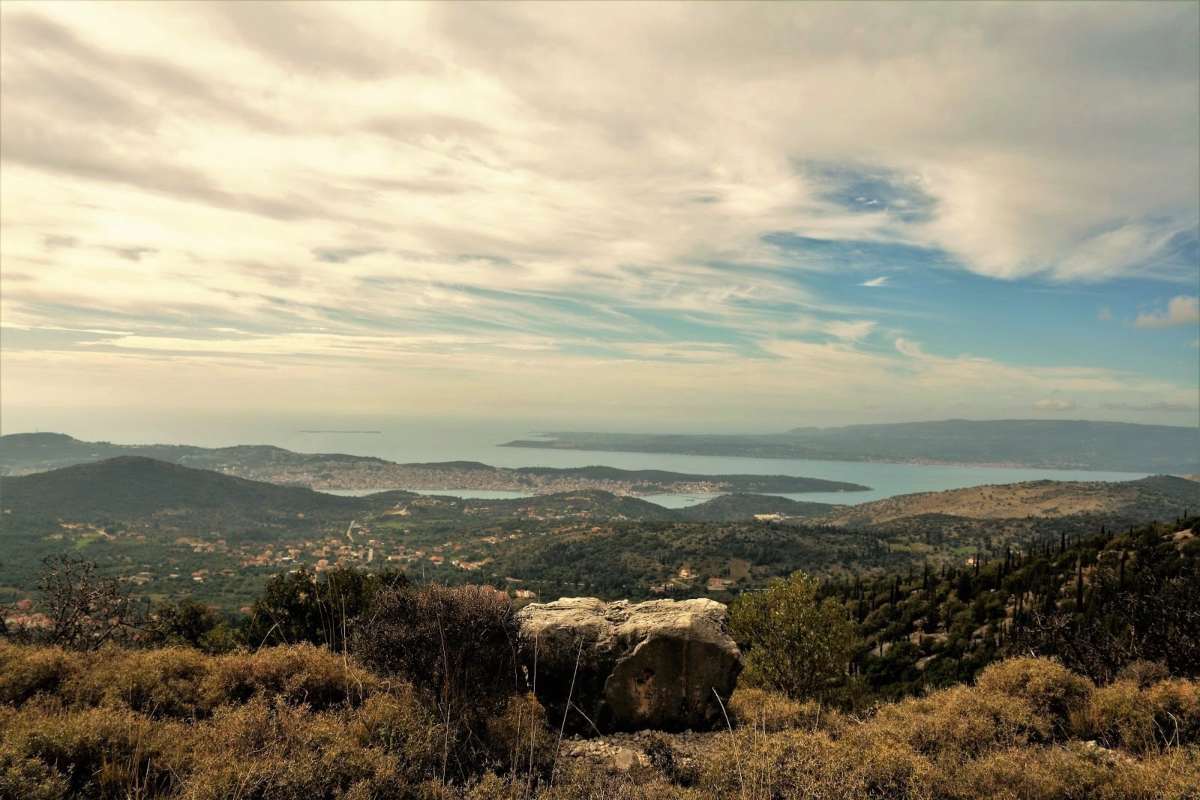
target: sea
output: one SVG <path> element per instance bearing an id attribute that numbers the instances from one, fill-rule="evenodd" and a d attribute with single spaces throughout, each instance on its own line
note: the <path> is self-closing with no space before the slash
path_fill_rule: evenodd
<path id="1" fill-rule="evenodd" d="M 269 444 L 301 452 L 350 454 L 379 457 L 398 462 L 475 461 L 502 467 L 540 466 L 569 467 L 600 465 L 628 469 L 658 469 L 697 474 L 764 474 L 798 476 L 859 483 L 871 487 L 869 491 L 786 494 L 782 496 L 804 501 L 853 504 L 909 493 L 946 490 L 984 484 L 999 484 L 1038 480 L 1124 481 L 1145 477 L 1144 473 L 1011 467 L 832 461 L 500 447 L 507 440 L 535 438 L 547 430 L 612 430 L 618 427 L 574 426 L 560 422 L 534 428 L 535 423 L 391 417 L 383 416 L 324 419 L 281 417 L 193 417 L 180 415 L 107 418 L 96 414 L 87 419 L 51 420 L 52 427 L 39 427 L 91 441 L 102 440 L 127 444 L 165 443 L 216 446 L 239 444 Z M 669 508 L 683 507 L 711 499 L 711 494 L 659 494 L 642 498 Z M 431 491 L 427 493 L 464 497 L 505 498 L 523 496 L 518 491 Z M 32 426 L 18 430 L 6 424 L 4 433 L 34 430 Z"/>

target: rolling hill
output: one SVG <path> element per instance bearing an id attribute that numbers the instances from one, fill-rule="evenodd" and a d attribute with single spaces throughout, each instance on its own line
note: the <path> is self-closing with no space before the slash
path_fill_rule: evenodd
<path id="1" fill-rule="evenodd" d="M 772 495 L 729 494 L 686 509 L 669 509 L 634 497 L 587 489 L 513 499 L 469 499 L 394 491 L 349 498 L 261 482 L 145 458 L 127 456 L 25 476 L 0 478 L 0 600 L 18 598 L 35 584 L 41 558 L 66 551 L 90 558 L 114 574 L 136 573 L 150 591 L 169 594 L 192 593 L 233 607 L 242 602 L 264 574 L 320 564 L 405 570 L 424 579 L 523 586 L 542 594 L 593 591 L 613 596 L 731 591 L 756 586 L 798 568 L 827 574 L 887 568 L 925 561 L 956 563 L 974 552 L 1091 533 L 1102 528 L 1168 518 L 1200 506 L 1200 483 L 1163 476 L 1121 483 L 1047 481 L 904 496 L 851 507 L 804 503 Z"/>
<path id="2" fill-rule="evenodd" d="M 740 494 L 735 493 L 720 496 L 704 502 L 676 510 L 677 515 L 681 518 L 692 521 L 726 522 L 752 519 L 759 515 L 778 515 L 790 518 L 816 517 L 831 513 L 841 507 L 831 504 L 798 501 L 776 495 Z"/>
<path id="3" fill-rule="evenodd" d="M 12 434 L 0 437 L 0 474 L 25 474 L 123 456 L 139 456 L 273 483 L 321 489 L 362 489 L 505 490 L 547 494 L 586 490 L 602 490 L 620 494 L 751 492 L 767 493 L 850 492 L 869 489 L 861 484 L 796 476 L 735 474 L 721 475 L 683 473 L 660 470 L 627 470 L 604 466 L 503 468 L 472 461 L 456 461 L 402 464 L 378 458 L 335 453 L 323 454 L 299 453 L 268 445 L 243 445 L 219 448 L 208 448 L 180 445 L 121 445 L 104 442 L 84 442 L 60 433 Z"/>
<path id="4" fill-rule="evenodd" d="M 1070 482 L 1042 481 L 997 485 L 986 485 L 946 491 L 903 495 L 853 506 L 842 506 L 821 517 L 820 521 L 835 525 L 860 528 L 893 523 L 899 520 L 936 515 L 947 517 L 985 520 L 1086 516 L 1143 521 L 1183 514 L 1200 509 L 1200 482 L 1171 476 L 1154 476 L 1126 482 Z"/>
<path id="5" fill-rule="evenodd" d="M 77 465 L 24 476 L 0 478 L 0 504 L 6 513 L 18 516 L 52 514 L 63 518 L 80 520 L 106 517 L 127 518 L 174 512 L 213 512 L 228 516 L 254 517 L 352 511 L 363 505 L 358 499 L 334 496 L 299 487 L 278 486 L 138 456 L 121 456 L 94 463 Z"/>

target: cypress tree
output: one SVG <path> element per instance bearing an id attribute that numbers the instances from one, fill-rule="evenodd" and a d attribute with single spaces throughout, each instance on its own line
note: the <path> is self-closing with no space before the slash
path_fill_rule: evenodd
<path id="1" fill-rule="evenodd" d="M 1082 611 L 1083 606 L 1084 588 L 1082 566 L 1082 556 L 1077 557 L 1076 582 L 1076 604 L 1077 610 Z"/>

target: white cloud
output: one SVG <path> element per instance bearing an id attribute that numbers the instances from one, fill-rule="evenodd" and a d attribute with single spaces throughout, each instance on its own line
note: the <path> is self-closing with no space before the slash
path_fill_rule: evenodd
<path id="1" fill-rule="evenodd" d="M 890 327 L 878 309 L 827 303 L 803 276 L 829 265 L 763 244 L 770 231 L 945 249 L 974 272 L 1007 278 L 1040 274 L 1081 283 L 1123 275 L 1179 276 L 1159 254 L 1196 230 L 1197 205 L 1196 10 L 1193 5 L 964 6 L 656 5 L 307 4 L 279 6 L 7 3 L 1 6 L 4 180 L 0 184 L 0 314 L 9 327 L 97 332 L 88 343 L 6 352 L 5 401 L 64 402 L 72 374 L 93 381 L 105 398 L 140 403 L 149 383 L 192 375 L 196 398 L 253 402 L 283 394 L 266 377 L 292 371 L 320 398 L 344 377 L 357 403 L 386 405 L 414 389 L 379 364 L 423 370 L 435 407 L 454 392 L 532 400 L 511 384 L 514 364 L 573 398 L 617 408 L 629 396 L 599 385 L 602 378 L 625 385 L 631 359 L 651 365 L 642 377 L 679 395 L 711 386 L 714 362 L 759 404 L 785 408 L 802 380 L 840 399 L 886 392 L 915 406 L 974 377 L 984 402 L 1012 379 L 1036 396 L 1079 382 L 1105 393 L 1137 376 L 1065 369 L 1016 380 L 1021 368 L 987 360 L 935 358 Z M 801 163 L 868 166 L 928 202 L 929 216 L 901 214 L 905 203 L 839 202 Z M 891 286 L 878 265 L 852 263 L 847 284 Z M 724 402 L 744 410 L 748 400 L 730 390 Z M 1028 394 L 1013 394 L 1007 407 L 1028 408 Z M 912 387 L 896 392 L 897 376 L 915 375 Z"/>
<path id="2" fill-rule="evenodd" d="M 919 359 L 923 359 L 927 357 L 919 343 L 911 341 L 902 337 L 897 337 L 894 342 L 894 346 L 899 353 L 910 358 Z"/>
<path id="3" fill-rule="evenodd" d="M 1161 328 L 1185 325 L 1194 325 L 1200 322 L 1200 297 L 1176 296 L 1169 301 L 1165 310 L 1141 313 L 1137 316 L 1134 325 L 1140 328 Z"/>
<path id="4" fill-rule="evenodd" d="M 1050 411 L 1057 412 L 1075 410 L 1077 407 L 1076 403 L 1072 400 L 1056 398 L 1047 398 L 1036 401 L 1033 405 L 1033 408 L 1038 411 Z"/>
<path id="5" fill-rule="evenodd" d="M 825 325 L 825 331 L 836 338 L 855 341 L 865 338 L 876 328 L 876 322 L 866 320 L 854 320 L 852 321 L 839 321 L 831 322 Z"/>

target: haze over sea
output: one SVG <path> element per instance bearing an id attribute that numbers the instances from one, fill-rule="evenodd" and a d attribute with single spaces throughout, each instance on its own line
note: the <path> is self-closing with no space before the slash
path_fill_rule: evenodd
<path id="1" fill-rule="evenodd" d="M 1041 480 L 1132 480 L 1146 475 L 1142 473 L 1007 467 L 830 461 L 666 454 L 578 451 L 500 447 L 501 443 L 547 430 L 612 430 L 617 428 L 592 421 L 572 425 L 560 419 L 542 424 L 529 420 L 507 423 L 490 420 L 396 417 L 284 417 L 156 415 L 137 419 L 101 413 L 85 421 L 75 415 L 60 421 L 43 411 L 36 421 L 23 415 L 4 420 L 4 434 L 40 429 L 61 432 L 89 441 L 103 440 L 126 444 L 169 443 L 217 447 L 238 444 L 267 444 L 301 452 L 340 453 L 379 457 L 398 462 L 475 461 L 502 467 L 540 466 L 565 467 L 600 465 L 629 469 L 659 469 L 698 474 L 780 474 L 856 482 L 872 487 L 870 491 L 790 494 L 785 496 L 813 502 L 858 503 L 914 492 L 937 491 L 986 484 Z M 710 498 L 704 495 L 655 495 L 644 498 L 668 507 L 682 507 Z M 521 493 L 496 491 L 447 491 L 436 493 L 473 497 L 519 497 Z M 748 424 L 746 429 L 718 432 L 767 433 Z"/>

